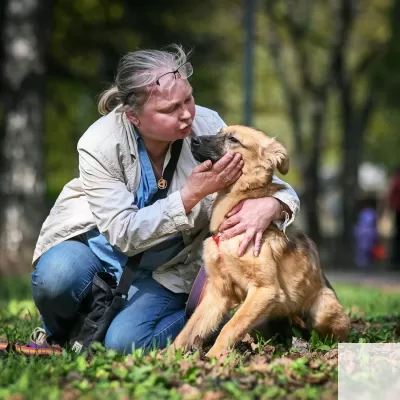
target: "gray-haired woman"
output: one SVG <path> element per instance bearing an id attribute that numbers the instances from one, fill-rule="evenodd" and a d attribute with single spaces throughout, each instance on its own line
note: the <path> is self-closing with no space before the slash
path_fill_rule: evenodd
<path id="1" fill-rule="evenodd" d="M 85 131 L 78 144 L 80 177 L 67 183 L 43 225 L 36 247 L 33 260 L 32 287 L 34 300 L 41 314 L 46 333 L 62 341 L 67 337 L 82 302 L 89 291 L 94 274 L 100 271 L 112 272 L 118 280 L 129 258 L 144 251 L 142 259 L 136 270 L 125 308 L 119 313 L 109 327 L 105 340 L 106 347 L 129 352 L 133 348 L 157 346 L 161 348 L 175 338 L 186 322 L 185 307 L 191 287 L 201 265 L 201 243 L 207 235 L 213 194 L 231 184 L 240 177 L 243 163 L 239 154 L 228 154 L 212 166 L 210 161 L 199 165 L 191 154 L 188 136 L 214 134 L 225 125 L 216 112 L 195 105 L 191 86 L 188 81 L 193 71 L 182 48 L 174 45 L 170 51 L 144 50 L 129 53 L 120 61 L 114 86 L 103 94 L 99 103 L 99 112 L 104 115 Z M 255 253 L 259 250 L 261 234 L 272 221 L 283 230 L 295 217 L 299 208 L 299 199 L 288 184 L 273 197 L 249 200 L 235 208 L 224 225 L 226 238 L 246 232 L 240 251 L 243 252 L 251 241 L 255 241 Z M 171 183 L 164 179 L 164 169 L 170 158 L 171 143 L 183 138 L 181 153 Z M 168 191 L 167 197 L 153 203 L 152 199 L 157 190 L 166 186 Z"/>

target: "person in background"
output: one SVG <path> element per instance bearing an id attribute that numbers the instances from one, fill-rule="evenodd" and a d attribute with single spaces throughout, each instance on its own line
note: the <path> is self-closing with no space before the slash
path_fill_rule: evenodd
<path id="1" fill-rule="evenodd" d="M 360 268 L 370 268 L 374 261 L 374 250 L 379 238 L 377 227 L 377 203 L 375 197 L 369 196 L 362 200 L 360 210 L 357 221 L 354 227 L 355 251 L 355 263 Z"/>
<path id="2" fill-rule="evenodd" d="M 388 197 L 388 205 L 390 209 L 394 212 L 394 234 L 392 244 L 391 264 L 396 267 L 400 267 L 400 166 L 396 171 L 393 177 L 389 188 Z"/>

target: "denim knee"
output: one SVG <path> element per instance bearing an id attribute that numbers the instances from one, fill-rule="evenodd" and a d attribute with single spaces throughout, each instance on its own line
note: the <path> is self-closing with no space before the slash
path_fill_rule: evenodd
<path id="1" fill-rule="evenodd" d="M 133 328 L 132 323 L 128 323 L 126 327 L 121 326 L 121 324 L 111 324 L 106 335 L 105 342 L 105 347 L 113 349 L 121 353 L 129 354 L 135 349 L 140 349 L 138 348 L 147 349 L 152 348 L 154 343 L 154 336 L 152 331 L 139 326 Z"/>
<path id="2" fill-rule="evenodd" d="M 55 310 L 60 317 L 69 317 L 73 311 L 75 311 L 92 280 L 95 272 L 102 269 L 100 261 L 97 258 L 85 244 L 77 241 L 68 241 L 55 246 L 42 255 L 38 262 L 35 271 L 31 274 L 32 288 L 32 292 L 35 303 L 39 310 Z"/>
<path id="3" fill-rule="evenodd" d="M 33 298 L 37 307 L 41 312 L 44 308 L 49 309 L 59 309 L 59 315 L 66 311 L 68 315 L 69 305 L 77 304 L 78 300 L 74 296 L 71 289 L 72 283 L 66 273 L 69 266 L 64 263 L 58 263 L 50 258 L 46 258 L 46 263 L 41 263 L 39 262 L 35 270 L 32 274 L 32 290 Z"/>

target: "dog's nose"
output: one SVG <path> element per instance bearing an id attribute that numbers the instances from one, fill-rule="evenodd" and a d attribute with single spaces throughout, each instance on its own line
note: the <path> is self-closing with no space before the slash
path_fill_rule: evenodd
<path id="1" fill-rule="evenodd" d="M 196 137 L 194 137 L 191 139 L 191 143 L 193 147 L 199 146 L 201 145 L 201 141 L 200 138 Z"/>

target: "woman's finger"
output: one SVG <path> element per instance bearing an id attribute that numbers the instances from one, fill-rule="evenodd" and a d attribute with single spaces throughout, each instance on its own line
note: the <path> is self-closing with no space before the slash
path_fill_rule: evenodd
<path id="1" fill-rule="evenodd" d="M 236 214 L 224 221 L 221 225 L 219 231 L 222 232 L 238 224 L 241 220 L 240 216 Z"/>
<path id="2" fill-rule="evenodd" d="M 214 168 L 220 178 L 224 179 L 226 177 L 236 169 L 241 160 L 241 155 L 238 153 L 236 153 L 233 158 L 232 158 L 228 164 L 224 164 L 224 167 L 221 169 Z"/>
<path id="3" fill-rule="evenodd" d="M 228 217 L 226 218 L 230 218 L 233 215 L 238 213 L 242 208 L 244 201 L 245 200 L 243 200 L 239 202 L 236 206 L 232 208 L 230 212 L 226 215 Z"/>
<path id="4" fill-rule="evenodd" d="M 211 160 L 206 160 L 206 161 L 197 166 L 193 169 L 194 172 L 199 173 L 205 172 L 209 171 L 212 166 L 212 164 Z"/>
<path id="5" fill-rule="evenodd" d="M 230 152 L 230 153 L 225 154 L 222 158 L 215 163 L 213 168 L 215 172 L 219 174 L 220 173 L 226 169 L 230 163 L 234 160 L 235 156 L 235 153 Z"/>
<path id="6" fill-rule="evenodd" d="M 225 183 L 228 183 L 234 181 L 234 179 L 238 174 L 239 172 L 241 175 L 242 169 L 244 164 L 242 160 L 237 164 L 235 165 L 231 168 L 227 168 L 225 172 L 225 176 L 223 179 Z"/>
<path id="7" fill-rule="evenodd" d="M 235 236 L 243 233 L 246 232 L 246 227 L 244 224 L 240 223 L 224 231 L 221 236 L 221 240 L 226 240 L 231 238 Z"/>
<path id="8" fill-rule="evenodd" d="M 258 257 L 260 253 L 261 249 L 262 241 L 263 232 L 259 231 L 258 231 L 255 238 L 254 249 L 254 256 Z"/>
<path id="9" fill-rule="evenodd" d="M 253 239 L 255 234 L 255 231 L 253 230 L 248 230 L 245 235 L 239 247 L 238 252 L 238 256 L 240 257 L 245 253 L 247 248 Z"/>

